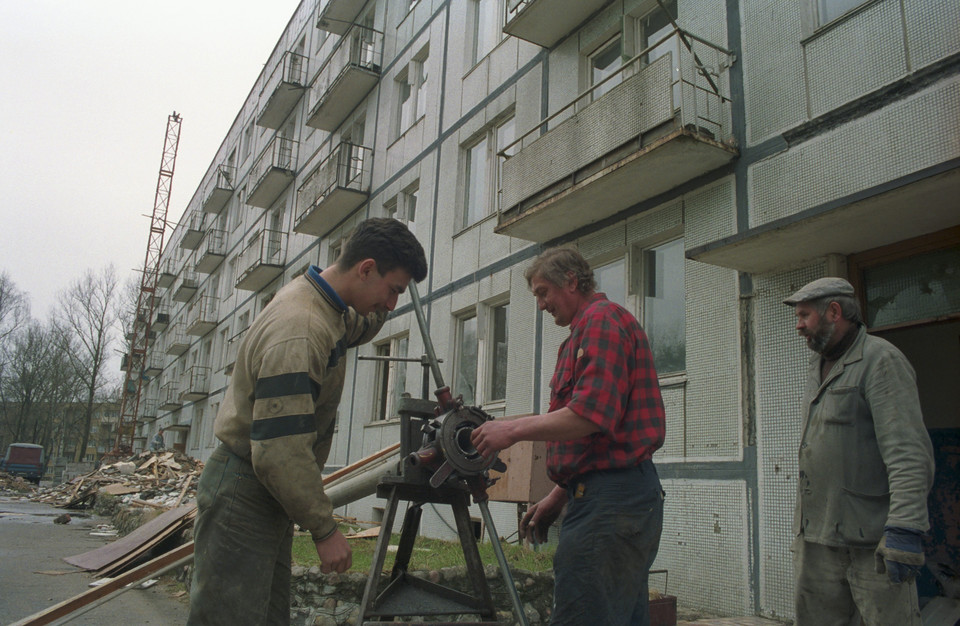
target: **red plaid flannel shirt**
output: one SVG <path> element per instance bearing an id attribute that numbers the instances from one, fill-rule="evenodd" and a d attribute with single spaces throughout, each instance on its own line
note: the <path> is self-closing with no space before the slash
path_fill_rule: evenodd
<path id="1" fill-rule="evenodd" d="M 551 387 L 550 412 L 566 406 L 579 416 L 596 424 L 601 431 L 573 440 L 547 443 L 547 469 L 551 479 L 563 487 L 575 476 L 594 470 L 632 467 L 649 458 L 663 445 L 665 433 L 665 417 L 658 379 L 646 334 L 634 316 L 600 292 L 590 298 L 582 313 L 570 324 L 571 334 L 561 345 Z"/>

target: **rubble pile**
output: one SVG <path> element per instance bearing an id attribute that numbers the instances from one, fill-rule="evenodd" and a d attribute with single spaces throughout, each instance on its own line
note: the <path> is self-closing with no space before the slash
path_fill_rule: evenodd
<path id="1" fill-rule="evenodd" d="M 99 495 L 117 497 L 122 505 L 165 509 L 174 508 L 195 498 L 197 481 L 203 468 L 203 462 L 173 450 L 166 450 L 157 452 L 145 451 L 123 460 L 104 465 L 94 471 L 53 487 L 35 489 L 30 499 L 63 508 L 76 509 L 93 508 Z"/>
<path id="2" fill-rule="evenodd" d="M 36 489 L 35 485 L 18 476 L 10 474 L 0 470 L 0 494 L 8 495 L 25 495 L 31 493 Z"/>

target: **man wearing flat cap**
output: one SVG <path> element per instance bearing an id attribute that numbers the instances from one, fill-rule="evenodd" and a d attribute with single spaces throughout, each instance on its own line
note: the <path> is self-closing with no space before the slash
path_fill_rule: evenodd
<path id="1" fill-rule="evenodd" d="M 921 625 L 915 579 L 924 563 L 921 535 L 929 529 L 926 501 L 934 473 L 932 446 L 922 418 L 914 370 L 902 353 L 888 341 L 866 333 L 852 284 L 841 278 L 828 277 L 812 281 L 783 302 L 796 310 L 796 329 L 816 354 L 810 361 L 803 401 L 804 412 L 799 453 L 798 489 L 793 528 L 797 626 L 847 626 L 858 612 L 865 625 Z"/>

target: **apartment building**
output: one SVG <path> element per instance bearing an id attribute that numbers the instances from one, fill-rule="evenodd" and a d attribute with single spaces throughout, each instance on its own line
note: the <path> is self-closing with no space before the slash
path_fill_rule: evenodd
<path id="1" fill-rule="evenodd" d="M 600 289 L 635 313 L 650 334 L 667 411 L 667 442 L 655 457 L 666 489 L 666 518 L 656 567 L 669 570 L 669 590 L 687 604 L 726 614 L 792 617 L 791 531 L 806 351 L 783 299 L 808 280 L 827 275 L 846 276 L 860 288 L 869 329 L 899 345 L 918 371 L 925 418 L 942 468 L 957 467 L 960 360 L 960 4 L 942 0 L 302 0 L 168 241 L 162 260 L 161 289 L 137 435 L 141 446 L 161 426 L 191 455 L 205 459 L 216 445 L 212 429 L 244 331 L 277 290 L 313 264 L 329 265 L 354 223 L 371 216 L 393 216 L 406 222 L 427 250 L 430 274 L 418 288 L 445 380 L 464 400 L 500 417 L 545 410 L 558 346 L 567 332 L 539 313 L 522 276 L 527 263 L 547 245 L 574 244 L 595 265 Z M 420 398 L 425 371 L 418 363 L 364 359 L 371 356 L 420 357 L 425 348 L 408 295 L 374 342 L 351 352 L 331 466 L 343 466 L 399 440 L 396 401 L 403 392 Z M 932 550 L 947 560 L 960 551 L 945 535 L 943 524 L 957 525 L 957 512 L 940 508 L 934 496 Z M 423 532 L 453 538 L 451 515 L 437 507 L 424 511 Z M 371 496 L 346 507 L 345 514 L 372 521 L 382 512 L 383 501 Z M 494 518 L 503 537 L 516 530 L 516 505 L 494 502 Z"/>

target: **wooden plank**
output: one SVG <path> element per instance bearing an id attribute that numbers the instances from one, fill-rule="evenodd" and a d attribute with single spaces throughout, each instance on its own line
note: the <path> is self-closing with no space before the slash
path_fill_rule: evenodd
<path id="1" fill-rule="evenodd" d="M 181 519 L 196 509 L 196 505 L 189 505 L 168 511 L 138 528 L 129 534 L 116 541 L 86 553 L 64 558 L 65 561 L 80 568 L 90 570 L 98 570 L 115 561 L 146 543 L 165 528 L 175 524 Z"/>
<path id="2" fill-rule="evenodd" d="M 353 472 L 367 464 L 391 453 L 399 448 L 400 444 L 397 442 L 362 459 L 354 463 L 344 467 L 324 477 L 323 480 L 324 485 L 328 484 L 344 476 Z"/>
<path id="3" fill-rule="evenodd" d="M 51 623 L 74 612 L 95 601 L 121 589 L 130 584 L 149 577 L 155 573 L 193 554 L 194 544 L 190 542 L 160 556 L 108 582 L 12 624 L 11 626 L 39 626 Z"/>

